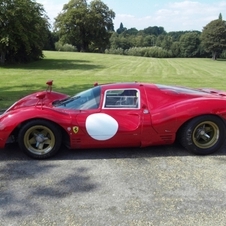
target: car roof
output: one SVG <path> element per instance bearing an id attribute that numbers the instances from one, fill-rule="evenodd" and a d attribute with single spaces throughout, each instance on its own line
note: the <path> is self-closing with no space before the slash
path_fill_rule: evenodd
<path id="1" fill-rule="evenodd" d="M 105 89 L 116 89 L 131 88 L 139 88 L 141 86 L 147 86 L 151 88 L 151 87 L 156 89 L 158 87 L 154 84 L 149 83 L 133 82 L 115 82 L 117 83 L 112 83 L 100 84 L 101 87 Z"/>

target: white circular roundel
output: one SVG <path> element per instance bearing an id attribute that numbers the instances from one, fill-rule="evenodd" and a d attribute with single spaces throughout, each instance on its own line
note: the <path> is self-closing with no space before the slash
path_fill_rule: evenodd
<path id="1" fill-rule="evenodd" d="M 102 113 L 96 113 L 88 116 L 86 120 L 86 129 L 88 133 L 93 139 L 98 140 L 107 140 L 113 137 L 116 133 L 118 129 L 118 123 L 114 118 L 109 115 Z"/>

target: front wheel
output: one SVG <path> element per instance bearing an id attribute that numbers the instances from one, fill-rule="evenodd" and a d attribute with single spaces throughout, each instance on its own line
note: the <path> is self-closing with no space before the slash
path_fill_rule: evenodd
<path id="1" fill-rule="evenodd" d="M 21 129 L 18 136 L 18 142 L 20 147 L 25 153 L 31 157 L 38 159 L 44 159 L 52 156 L 57 153 L 60 148 L 62 140 L 62 137 L 60 129 L 58 126 L 48 121 L 42 120 L 33 120 L 31 121 L 26 123 Z"/>
<path id="2" fill-rule="evenodd" d="M 193 119 L 186 124 L 181 130 L 179 135 L 181 144 L 188 150 L 196 154 L 207 155 L 205 154 L 210 154 L 218 150 L 223 145 L 225 138 L 225 125 L 223 121 L 223 120 L 216 116 L 208 115 L 204 116 L 201 116 Z"/>

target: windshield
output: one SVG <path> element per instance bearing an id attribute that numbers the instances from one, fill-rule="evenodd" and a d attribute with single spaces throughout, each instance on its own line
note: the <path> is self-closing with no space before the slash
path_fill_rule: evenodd
<path id="1" fill-rule="evenodd" d="M 99 107 L 100 99 L 101 88 L 98 86 L 92 88 L 81 92 L 73 96 L 61 101 L 57 101 L 53 103 L 53 106 L 60 108 L 72 109 L 81 110 L 92 109 L 96 109 Z"/>

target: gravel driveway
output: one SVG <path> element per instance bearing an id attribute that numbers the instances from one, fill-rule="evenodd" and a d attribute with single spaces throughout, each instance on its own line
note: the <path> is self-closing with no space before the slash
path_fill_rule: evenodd
<path id="1" fill-rule="evenodd" d="M 0 225 L 6 226 L 30 225 L 67 226 L 78 225 L 109 226 L 120 225 L 125 226 L 168 225 L 212 225 L 225 225 L 226 221 L 226 150 L 225 146 L 216 154 L 208 156 L 196 156 L 189 153 L 179 146 L 153 147 L 141 149 L 112 149 L 72 151 L 67 149 L 63 150 L 54 158 L 47 160 L 33 160 L 25 156 L 15 145 L 0 151 Z"/>

